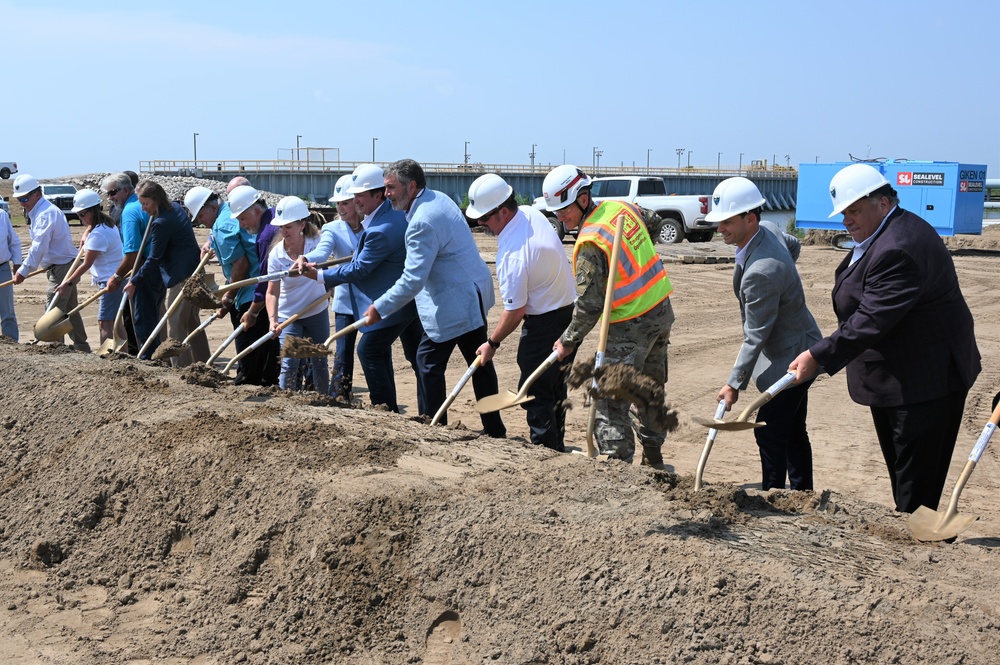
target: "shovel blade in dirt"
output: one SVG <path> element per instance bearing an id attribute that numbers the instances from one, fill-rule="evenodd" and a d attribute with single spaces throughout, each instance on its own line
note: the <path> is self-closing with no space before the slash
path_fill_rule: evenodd
<path id="1" fill-rule="evenodd" d="M 546 359 L 525 381 L 517 393 L 509 392 L 487 396 L 477 401 L 474 408 L 480 414 L 490 413 L 522 404 L 535 398 L 527 393 L 532 384 L 554 364 L 558 361 L 558 353 L 553 351 Z"/>
<path id="2" fill-rule="evenodd" d="M 962 491 L 989 442 L 1000 420 L 1000 405 L 998 403 L 976 443 L 956 484 L 945 512 L 934 510 L 922 505 L 908 518 L 908 525 L 912 534 L 917 540 L 927 542 L 949 540 L 956 537 L 978 518 L 974 516 L 958 515 L 958 502 Z"/>
<path id="3" fill-rule="evenodd" d="M 60 340 L 67 334 L 72 331 L 72 323 L 63 310 L 57 307 L 52 307 L 42 315 L 35 325 L 33 331 L 36 339 L 47 342 L 52 342 Z"/>

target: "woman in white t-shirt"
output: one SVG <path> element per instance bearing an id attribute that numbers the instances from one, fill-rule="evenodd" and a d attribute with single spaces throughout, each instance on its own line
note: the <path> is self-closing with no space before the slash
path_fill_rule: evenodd
<path id="1" fill-rule="evenodd" d="M 78 214 L 81 221 L 86 227 L 82 241 L 85 251 L 83 261 L 57 290 L 68 289 L 70 284 L 76 284 L 89 269 L 92 279 L 91 283 L 101 289 L 105 288 L 109 279 L 115 272 L 123 258 L 123 246 L 120 234 L 111 217 L 101 210 L 101 196 L 95 190 L 83 189 L 75 194 L 73 212 Z M 114 337 L 114 323 L 123 293 L 121 289 L 114 292 L 106 293 L 99 298 L 98 319 L 101 343 Z M 125 330 L 120 330 L 120 337 L 125 338 Z"/>
<path id="2" fill-rule="evenodd" d="M 306 338 L 317 344 L 322 344 L 330 334 L 330 320 L 325 299 L 310 306 L 326 294 L 325 286 L 316 280 L 293 276 L 269 282 L 265 301 L 272 331 L 276 330 L 278 325 L 293 315 L 302 313 L 298 319 L 280 331 L 280 340 L 283 345 L 287 337 Z M 276 215 L 270 223 L 280 229 L 268 256 L 268 273 L 280 272 L 290 269 L 296 258 L 314 249 L 319 242 L 319 232 L 305 203 L 297 197 L 291 196 L 282 199 L 276 207 Z M 326 395 L 329 387 L 329 369 L 326 356 L 306 359 L 311 374 L 313 388 L 322 395 Z M 295 389 L 302 359 L 282 357 L 279 386 L 284 389 Z"/>

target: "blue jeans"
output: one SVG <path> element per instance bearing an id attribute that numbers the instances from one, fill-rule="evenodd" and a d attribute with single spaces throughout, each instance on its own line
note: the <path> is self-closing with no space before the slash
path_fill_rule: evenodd
<path id="1" fill-rule="evenodd" d="M 294 387 L 299 371 L 300 364 L 307 363 L 312 374 L 313 386 L 318 393 L 326 395 L 329 388 L 329 369 L 326 356 L 304 359 L 286 357 L 281 359 L 281 369 L 279 379 L 279 388 L 288 389 Z M 329 337 L 330 329 L 329 314 L 325 308 L 320 313 L 311 316 L 300 318 L 283 329 L 279 338 L 282 345 L 289 336 L 309 339 L 317 344 L 322 344 Z"/>
<path id="2" fill-rule="evenodd" d="M 15 341 L 19 340 L 18 322 L 17 321 L 14 308 L 14 290 L 13 285 L 0 289 L 0 330 L 4 336 L 11 338 Z M 12 277 L 11 265 L 9 261 L 0 265 L 0 282 L 4 282 L 9 281 Z"/>
<path id="3" fill-rule="evenodd" d="M 338 338 L 335 342 L 335 352 L 329 393 L 331 397 L 342 398 L 347 401 L 351 400 L 352 396 L 355 346 L 357 335 L 356 331 Z M 336 313 L 335 318 L 335 328 L 338 332 L 356 322 L 353 314 Z"/>

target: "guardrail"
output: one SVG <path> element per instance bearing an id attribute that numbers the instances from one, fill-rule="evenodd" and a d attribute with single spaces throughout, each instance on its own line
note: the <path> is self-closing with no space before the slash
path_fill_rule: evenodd
<path id="1" fill-rule="evenodd" d="M 204 174 L 213 172 L 284 173 L 345 173 L 353 171 L 358 165 L 371 162 L 342 160 L 275 159 L 271 160 L 140 160 L 140 171 L 144 173 L 200 177 Z M 678 176 L 705 176 L 724 177 L 739 176 L 795 179 L 799 176 L 796 168 L 779 166 L 762 169 L 735 166 L 715 167 L 679 167 L 609 166 L 600 165 L 595 167 L 581 167 L 590 175 L 595 177 L 621 175 Z M 517 164 L 453 163 L 420 162 L 423 169 L 429 173 L 471 174 L 496 173 L 515 175 L 544 175 L 554 168 L 557 164 Z M 381 166 L 387 166 L 392 162 L 375 162 Z"/>

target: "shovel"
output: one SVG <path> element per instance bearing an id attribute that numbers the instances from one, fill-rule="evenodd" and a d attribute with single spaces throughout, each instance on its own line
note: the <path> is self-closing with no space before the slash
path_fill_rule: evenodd
<path id="1" fill-rule="evenodd" d="M 704 469 L 713 446 L 714 441 L 718 432 L 717 428 L 710 428 L 708 433 L 703 451 L 697 467 L 695 478 L 695 491 L 700 491 L 702 484 Z M 722 419 L 725 413 L 727 404 L 725 400 L 720 400 L 714 416 L 714 420 L 719 421 Z"/>
<path id="2" fill-rule="evenodd" d="M 212 291 L 213 294 L 216 294 L 252 285 L 279 280 L 285 277 L 301 274 L 297 271 L 289 268 L 289 270 L 282 271 L 249 278 L 232 283 L 224 285 Z M 314 264 L 317 269 L 328 267 L 349 262 L 353 258 L 353 254 L 348 256 L 332 259 L 320 263 Z"/>
<path id="3" fill-rule="evenodd" d="M 155 359 L 163 359 L 178 356 L 189 349 L 191 340 L 200 332 L 204 330 L 213 322 L 218 318 L 218 311 L 214 312 L 185 338 L 180 342 L 168 349 L 164 350 L 160 346 L 154 355 L 159 357 Z"/>
<path id="4" fill-rule="evenodd" d="M 206 366 L 211 366 L 221 353 L 235 340 L 238 335 L 244 331 L 244 327 L 241 322 L 234 330 L 232 334 L 227 337 L 227 338 L 209 358 L 206 362 Z"/>
<path id="5" fill-rule="evenodd" d="M 25 279 L 42 273 L 46 272 L 47 268 L 42 268 L 29 273 L 25 277 Z M 0 288 L 4 288 L 10 286 L 14 284 L 14 280 L 12 279 L 7 281 L 0 284 Z"/>
<path id="6" fill-rule="evenodd" d="M 475 372 L 482 364 L 482 356 L 477 356 L 461 378 L 456 386 L 448 396 L 431 421 L 431 425 L 436 425 L 445 414 L 460 392 Z"/>
<path id="7" fill-rule="evenodd" d="M 63 280 L 60 284 L 60 287 L 68 283 L 70 275 L 74 272 L 84 253 L 85 243 L 85 237 L 79 249 L 78 253 L 72 262 Z M 48 312 L 53 309 L 56 301 L 59 297 L 59 293 L 57 292 L 53 294 L 52 299 L 46 308 L 45 312 Z"/>
<path id="8" fill-rule="evenodd" d="M 129 302 L 129 298 L 123 295 L 116 316 L 113 328 L 113 338 L 103 342 L 99 350 L 99 354 L 102 358 L 114 351 L 118 352 L 127 345 L 128 339 L 121 339 L 118 332 L 123 320 L 125 306 Z M 123 279 L 119 288 L 124 289 L 131 281 L 132 277 L 138 270 L 144 260 L 143 252 L 146 246 L 152 225 L 152 220 L 148 220 L 136 254 L 136 257 L 132 267 Z"/>
<path id="9" fill-rule="evenodd" d="M 278 337 L 283 329 L 298 319 L 306 312 L 326 301 L 332 292 L 332 290 L 330 290 L 287 319 L 276 326 L 276 329 L 269 332 L 261 337 L 230 360 L 221 372 L 226 375 L 233 365 L 247 355 L 269 341 Z"/>
<path id="10" fill-rule="evenodd" d="M 617 279 L 618 268 L 624 225 L 625 216 L 621 214 L 617 220 L 609 264 L 609 275 L 607 284 L 597 351 L 595 357 L 595 376 L 592 382 L 592 389 L 594 393 L 591 397 L 586 434 L 586 456 L 590 458 L 597 458 L 598 450 L 594 443 L 594 434 L 597 404 L 596 393 L 598 389 L 597 377 L 597 371 L 602 367 L 610 328 L 610 318 L 613 306 L 615 283 Z"/>
<path id="11" fill-rule="evenodd" d="M 953 539 L 976 520 L 976 516 L 958 514 L 957 506 L 960 495 L 979 460 L 1000 420 L 1000 403 L 994 409 L 990 418 L 973 449 L 953 491 L 947 508 L 944 512 L 933 510 L 926 506 L 920 506 L 908 518 L 908 525 L 914 537 L 920 541 L 939 541 Z"/>
<path id="12" fill-rule="evenodd" d="M 180 305 L 184 295 L 183 289 L 178 294 L 168 308 L 140 349 L 137 357 L 141 358 L 151 345 L 158 337 L 159 333 L 170 317 Z M 196 275 L 200 273 L 209 260 L 215 253 L 209 250 L 201 260 L 192 275 Z"/>
<path id="13" fill-rule="evenodd" d="M 717 417 L 714 421 L 698 417 L 692 417 L 693 422 L 703 426 L 721 431 L 740 431 L 765 426 L 766 422 L 748 422 L 749 417 L 758 409 L 770 401 L 773 397 L 791 384 L 797 377 L 796 372 L 790 371 L 773 384 L 755 400 L 742 411 L 735 421 L 724 421 Z"/>
<path id="14" fill-rule="evenodd" d="M 558 353 L 554 350 L 546 359 L 526 380 L 516 394 L 508 390 L 506 394 L 499 394 L 487 396 L 477 401 L 474 408 L 478 413 L 483 414 L 489 413 L 512 407 L 535 399 L 527 393 L 532 384 L 554 364 L 558 361 Z"/>
<path id="15" fill-rule="evenodd" d="M 72 331 L 71 317 L 109 291 L 106 286 L 66 313 L 57 307 L 50 308 L 36 323 L 34 327 L 34 335 L 39 341 L 51 342 L 59 340 Z"/>
<path id="16" fill-rule="evenodd" d="M 329 347 L 336 340 L 350 333 L 355 332 L 368 325 L 368 317 L 363 315 L 359 320 L 344 328 L 331 334 L 325 341 L 323 345 Z"/>

